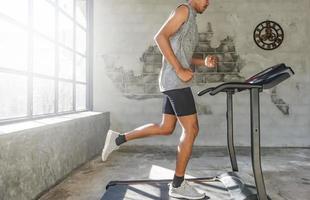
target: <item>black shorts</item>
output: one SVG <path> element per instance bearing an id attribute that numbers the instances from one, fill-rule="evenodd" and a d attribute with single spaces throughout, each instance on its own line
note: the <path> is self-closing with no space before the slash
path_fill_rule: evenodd
<path id="1" fill-rule="evenodd" d="M 187 88 L 186 88 L 171 90 L 163 92 L 164 96 L 163 103 L 163 111 L 161 111 L 165 114 L 169 114 L 178 116 L 182 116 L 191 115 L 197 113 L 196 110 L 194 98 L 190 87 L 189 87 Z"/>

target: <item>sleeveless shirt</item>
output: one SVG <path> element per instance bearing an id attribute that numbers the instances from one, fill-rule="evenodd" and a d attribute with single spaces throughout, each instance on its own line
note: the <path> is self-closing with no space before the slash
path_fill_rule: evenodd
<path id="1" fill-rule="evenodd" d="M 179 7 L 182 5 L 186 5 L 189 9 L 189 13 L 188 18 L 174 35 L 170 37 L 170 44 L 174 53 L 181 64 L 185 68 L 190 68 L 191 61 L 196 45 L 197 47 L 199 37 L 196 19 L 197 12 L 191 5 L 186 3 L 187 4 L 181 4 Z M 159 87 L 161 92 L 189 87 L 192 85 L 192 81 L 186 82 L 182 81 L 177 75 L 174 69 L 170 63 L 163 56 L 162 63 L 162 67 L 160 71 L 159 78 Z"/>

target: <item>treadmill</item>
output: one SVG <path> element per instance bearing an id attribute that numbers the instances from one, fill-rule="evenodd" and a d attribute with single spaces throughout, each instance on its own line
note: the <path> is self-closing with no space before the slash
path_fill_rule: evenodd
<path id="1" fill-rule="evenodd" d="M 205 199 L 253 200 L 270 200 L 271 198 L 267 195 L 261 165 L 260 127 L 260 93 L 265 89 L 269 89 L 279 84 L 293 75 L 294 71 L 283 63 L 268 68 L 242 82 L 226 82 L 215 87 L 207 88 L 199 92 L 198 97 L 208 93 L 213 96 L 224 91 L 227 96 L 227 111 L 226 115 L 227 123 L 227 145 L 231 163 L 232 171 L 213 177 L 185 179 L 190 182 L 200 191 L 204 191 L 206 195 Z M 255 186 L 248 185 L 237 175 L 238 167 L 234 145 L 233 128 L 233 95 L 244 90 L 249 90 L 250 94 L 251 140 L 251 157 Z M 140 180 L 118 181 L 112 181 L 107 184 L 106 191 L 100 200 L 175 200 L 177 198 L 169 197 L 168 192 L 168 183 L 173 180 Z"/>

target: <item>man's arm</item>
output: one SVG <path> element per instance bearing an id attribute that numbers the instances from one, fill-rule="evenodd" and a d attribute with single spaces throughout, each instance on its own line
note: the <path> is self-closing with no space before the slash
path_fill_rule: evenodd
<path id="1" fill-rule="evenodd" d="M 205 66 L 205 60 L 200 58 L 192 58 L 191 63 L 192 65 L 199 66 Z"/>
<path id="2" fill-rule="evenodd" d="M 192 78 L 193 74 L 189 69 L 185 69 L 181 64 L 174 53 L 171 46 L 169 38 L 175 34 L 187 19 L 189 14 L 189 10 L 187 6 L 183 5 L 182 5 L 175 10 L 161 28 L 154 38 L 162 54 L 165 58 L 171 65 L 174 69 L 179 77 L 184 81 L 188 81 Z"/>
<path id="3" fill-rule="evenodd" d="M 205 66 L 209 68 L 214 68 L 218 63 L 218 57 L 214 55 L 208 55 L 205 59 L 197 58 L 192 58 L 191 63 L 192 65 L 199 66 Z"/>

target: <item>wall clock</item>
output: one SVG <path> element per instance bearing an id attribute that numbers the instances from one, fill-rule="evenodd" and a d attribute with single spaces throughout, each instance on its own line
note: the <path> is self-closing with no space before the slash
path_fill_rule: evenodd
<path id="1" fill-rule="evenodd" d="M 282 44 L 284 37 L 284 32 L 280 25 L 274 21 L 266 20 L 257 25 L 254 31 L 254 33 L 253 35 L 255 43 L 261 48 L 265 50 L 272 50 L 277 48 Z"/>

